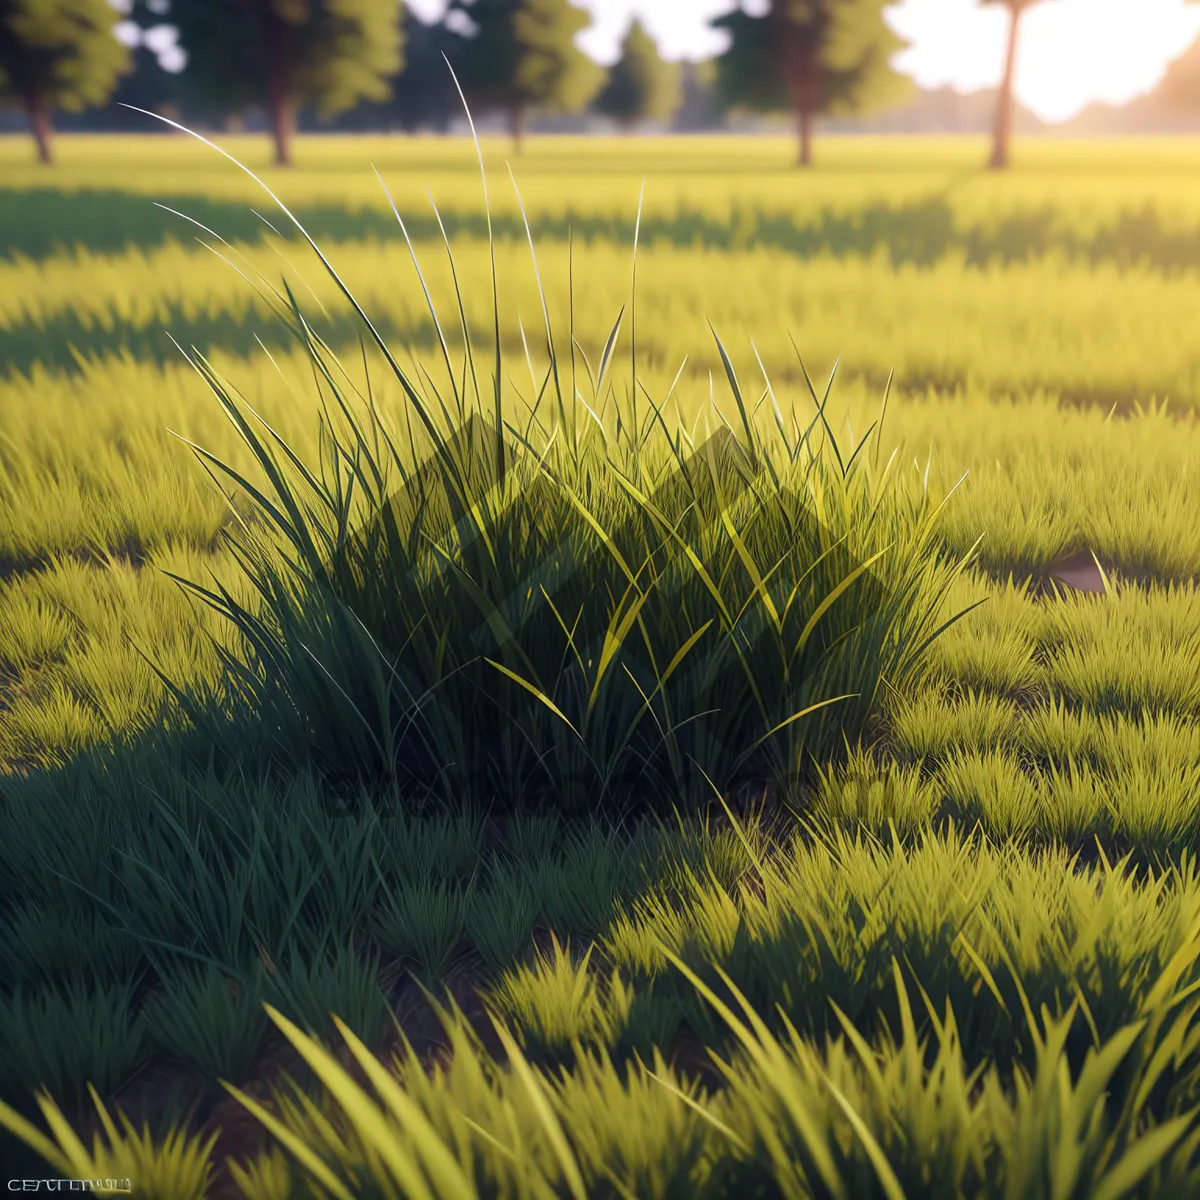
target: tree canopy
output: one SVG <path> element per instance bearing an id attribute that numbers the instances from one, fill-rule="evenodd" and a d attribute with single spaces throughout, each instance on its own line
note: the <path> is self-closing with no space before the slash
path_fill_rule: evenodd
<path id="1" fill-rule="evenodd" d="M 390 96 L 382 102 L 367 101 L 325 123 L 338 130 L 402 130 L 406 132 L 429 129 L 445 132 L 453 120 L 463 116 L 462 103 L 444 56 L 452 58 L 462 39 L 440 22 L 427 23 L 406 8 L 402 25 L 405 66 L 399 75 L 390 81 Z"/>
<path id="2" fill-rule="evenodd" d="M 57 110 L 76 112 L 106 103 L 131 61 L 129 50 L 118 39 L 115 32 L 121 16 L 107 0 L 0 0 L 0 98 L 23 107 L 42 163 L 52 162 L 51 134 L 53 113 Z"/>
<path id="3" fill-rule="evenodd" d="M 453 54 L 459 39 L 442 24 L 425 24 L 407 10 L 404 20 L 406 56 L 405 68 L 393 85 L 393 98 L 388 107 L 402 128 L 411 131 L 426 125 L 444 129 L 455 116 L 462 117 L 462 105 L 445 60 Z"/>
<path id="4" fill-rule="evenodd" d="M 675 129 L 682 131 L 714 129 L 721 126 L 723 117 L 716 93 L 717 73 L 716 62 L 712 59 L 697 61 L 684 61 L 681 65 L 681 96 L 674 120 Z"/>
<path id="5" fill-rule="evenodd" d="M 882 19 L 890 0 L 771 0 L 767 13 L 759 18 L 740 8 L 713 23 L 731 36 L 728 50 L 717 59 L 717 88 L 719 100 L 726 109 L 740 108 L 763 112 L 791 111 L 797 120 L 801 166 L 811 164 L 813 120 L 819 115 L 860 112 L 902 97 L 913 85 L 890 66 L 890 58 L 906 44 Z"/>
<path id="6" fill-rule="evenodd" d="M 170 21 L 177 26 L 188 61 L 181 78 L 181 92 L 192 109 L 227 113 L 265 107 L 271 122 L 278 165 L 291 163 L 291 139 L 299 106 L 311 106 L 322 117 L 349 110 L 362 100 L 386 100 L 390 94 L 390 81 L 403 67 L 401 0 L 171 0 Z"/>
<path id="7" fill-rule="evenodd" d="M 641 121 L 670 118 L 682 102 L 682 79 L 679 64 L 664 61 L 659 54 L 657 44 L 635 17 L 622 43 L 619 59 L 610 70 L 608 80 L 594 102 L 595 111 L 612 118 L 626 129 Z"/>
<path id="8" fill-rule="evenodd" d="M 534 110 L 571 114 L 583 110 L 604 83 L 604 71 L 575 45 L 575 35 L 589 25 L 589 17 L 566 0 L 453 0 L 449 11 L 470 27 L 451 58 L 472 111 L 498 111 L 505 114 L 518 149 L 527 115 Z"/>

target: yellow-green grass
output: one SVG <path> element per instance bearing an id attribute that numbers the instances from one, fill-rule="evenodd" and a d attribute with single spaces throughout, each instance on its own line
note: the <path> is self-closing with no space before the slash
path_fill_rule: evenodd
<path id="1" fill-rule="evenodd" d="M 1190 142 L 1111 144 L 1029 142 L 1013 176 L 1000 180 L 976 169 L 980 148 L 972 139 L 828 140 L 822 169 L 805 176 L 787 168 L 790 145 L 781 138 L 604 141 L 535 140 L 516 165 L 526 212 L 539 241 L 544 281 L 557 309 L 566 298 L 566 238 L 572 230 L 587 294 L 576 297 L 580 329 L 595 336 L 625 298 L 638 195 L 644 181 L 642 336 L 649 367 L 672 375 L 685 354 L 699 377 L 716 362 L 702 335 L 708 318 L 736 345 L 750 331 L 773 373 L 794 373 L 788 330 L 819 369 L 841 354 L 849 373 L 880 379 L 894 365 L 903 387 L 967 387 L 1000 395 L 1047 389 L 1077 400 L 1106 403 L 1167 396 L 1187 407 L 1197 399 L 1197 366 L 1185 329 L 1200 256 L 1200 204 L 1194 199 L 1200 147 Z M 63 161 L 48 189 L 46 173 L 20 166 L 20 141 L 5 139 L 4 246 L 16 265 L 1 269 L 0 347 L 10 368 L 27 368 L 37 359 L 65 365 L 70 341 L 86 354 L 128 348 L 160 359 L 170 353 L 163 325 L 186 342 L 255 346 L 241 320 L 252 302 L 239 279 L 191 241 L 195 229 L 153 202 L 177 208 L 236 240 L 267 232 L 249 208 L 265 203 L 247 177 L 190 139 L 64 139 Z M 303 142 L 295 173 L 264 172 L 322 241 L 349 280 L 398 331 L 427 345 L 428 329 L 389 203 L 367 164 L 376 165 L 424 253 L 437 293 L 445 273 L 426 187 L 460 248 L 468 280 L 480 267 L 486 230 L 474 157 L 465 139 L 313 139 Z M 504 166 L 508 147 L 487 145 L 495 230 L 503 245 L 506 337 L 538 318 L 519 205 Z M 257 140 L 219 139 L 255 166 L 264 152 Z M 485 318 L 489 289 L 466 289 L 472 319 Z M 52 253 L 42 229 L 64 245 L 82 248 L 82 257 Z"/>
<path id="2" fill-rule="evenodd" d="M 885 246 L 848 258 L 826 250 L 800 257 L 768 246 L 736 249 L 658 244 L 641 248 L 638 337 L 648 384 L 664 388 L 683 364 L 691 390 L 703 393 L 708 371 L 721 369 L 705 325 L 710 320 L 732 349 L 752 364 L 751 339 L 775 383 L 799 380 L 792 337 L 813 369 L 825 373 L 840 355 L 846 375 L 881 385 L 893 368 L 904 391 L 935 389 L 1001 397 L 1046 392 L 1074 402 L 1104 406 L 1165 398 L 1185 410 L 1200 398 L 1200 365 L 1187 326 L 1200 267 L 1169 275 L 1157 268 L 1071 262 L 1060 249 L 1027 263 L 969 265 L 961 248 L 952 248 L 929 264 L 892 264 Z M 166 332 L 185 345 L 223 346 L 250 357 L 258 348 L 254 333 L 279 346 L 280 331 L 262 326 L 266 308 L 227 264 L 194 243 L 98 255 L 86 252 L 0 267 L 0 350 L 11 372 L 27 373 L 37 363 L 60 368 L 125 351 L 150 361 L 172 361 L 177 354 Z M 434 334 L 404 243 L 373 238 L 325 245 L 334 264 L 391 337 L 429 352 Z M 601 345 L 629 291 L 631 229 L 625 239 L 574 247 L 576 278 L 587 283 L 576 296 L 576 326 L 585 348 Z M 542 311 L 527 247 L 513 239 L 500 249 L 504 340 L 511 353 L 522 353 L 521 327 L 537 344 Z M 540 245 L 537 260 L 555 324 L 567 325 L 570 253 L 564 241 Z M 423 238 L 420 248 L 431 291 L 444 308 L 451 294 L 448 268 L 441 247 Z M 310 304 L 333 302 L 334 286 L 303 261 L 292 276 Z M 456 245 L 460 271 L 467 280 L 486 276 L 486 244 L 473 239 Z M 295 245 L 253 253 L 252 261 L 274 281 L 301 253 Z M 490 324 L 490 288 L 468 291 L 467 316 L 477 331 Z M 351 318 L 338 305 L 327 331 L 335 345 L 355 337 Z"/>
<path id="3" fill-rule="evenodd" d="M 1083 209 L 1082 232 L 1089 228 L 1088 216 L 1117 213 L 1125 206 L 1153 203 L 1168 225 L 1195 212 L 1198 203 L 1190 182 L 1200 163 L 1200 139 L 1154 138 L 1110 140 L 1028 139 L 1021 143 L 1014 171 L 999 178 L 982 170 L 986 139 L 970 137 L 830 137 L 822 140 L 818 169 L 806 174 L 794 170 L 794 140 L 784 135 L 755 137 L 607 138 L 536 137 L 516 156 L 508 139 L 484 139 L 482 144 L 499 212 L 516 211 L 496 184 L 509 162 L 518 173 L 533 212 L 585 210 L 632 221 L 628 192 L 636 194 L 642 176 L 668 181 L 647 212 L 678 210 L 682 201 L 700 211 L 721 211 L 722 203 L 741 197 L 764 209 L 793 212 L 852 197 L 902 203 L 938 184 L 961 183 L 952 199 L 970 213 L 1001 212 L 1019 202 L 1064 203 Z M 269 141 L 259 136 L 209 134 L 213 140 L 298 204 L 330 199 L 338 205 L 382 207 L 368 164 L 398 173 L 395 195 L 407 201 L 424 196 L 427 186 L 447 209 L 475 208 L 479 176 L 469 138 L 349 136 L 297 138 L 294 169 L 273 169 Z M 260 197 L 246 176 L 220 167 L 184 135 L 152 139 L 94 135 L 60 137 L 55 172 L 40 169 L 23 137 L 0 137 L 5 189 L 75 191 L 94 187 L 153 198 L 182 193 L 258 203 Z M 696 181 L 705 181 L 705 195 L 694 193 Z"/>
<path id="4" fill-rule="evenodd" d="M 628 291 L 633 212 L 644 173 L 648 234 L 638 265 L 639 373 L 659 400 L 688 355 L 675 395 L 687 423 L 704 418 L 710 388 L 732 416 L 706 316 L 731 348 L 750 399 L 762 392 L 752 336 L 786 412 L 812 417 L 786 331 L 817 372 L 844 355 L 830 423 L 855 442 L 878 415 L 882 379 L 897 366 L 880 459 L 897 447 L 900 495 L 953 492 L 938 534 L 955 555 L 983 536 L 980 567 L 956 587 L 949 610 L 988 599 L 933 644 L 922 687 L 885 703 L 877 745 L 855 749 L 807 796 L 805 835 L 780 842 L 759 829 L 610 842 L 602 829 L 551 830 L 489 856 L 474 825 L 418 833 L 363 813 L 332 823 L 309 775 L 283 787 L 211 781 L 203 763 L 89 759 L 87 752 L 155 723 L 163 689 L 136 649 L 150 649 L 176 680 L 212 679 L 227 630 L 155 569 L 243 584 L 217 539 L 227 510 L 172 429 L 241 466 L 248 460 L 214 401 L 159 330 L 214 348 L 214 364 L 309 460 L 316 456 L 315 398 L 307 359 L 286 347 L 248 285 L 201 247 L 161 244 L 164 225 L 112 213 L 188 196 L 247 237 L 248 182 L 189 142 L 65 139 L 56 176 L 21 165 L 22 142 L 0 141 L 7 211 L 35 212 L 50 179 L 87 247 L 88 188 L 103 188 L 92 250 L 56 252 L 30 219 L 26 257 L 0 267 L 0 345 L 12 371 L 0 386 L 0 754 L 6 910 L 5 1036 L 45 1050 L 12 1057 L 4 1100 L 40 1076 L 77 1112 L 89 1076 L 110 1091 L 154 1050 L 185 1046 L 205 1077 L 239 1080 L 262 1029 L 255 1006 L 222 999 L 252 944 L 282 946 L 291 904 L 303 909 L 289 979 L 247 989 L 314 1030 L 331 1005 L 375 1045 L 374 963 L 317 965 L 321 922 L 343 932 L 360 921 L 427 982 L 467 945 L 483 960 L 492 1000 L 536 1070 L 570 1067 L 561 1088 L 481 1065 L 460 1029 L 448 1075 L 406 1074 L 406 1087 L 481 1191 L 515 1174 L 518 1147 L 546 1187 L 569 1189 L 572 1157 L 594 1195 L 614 1174 L 634 1194 L 724 1194 L 782 1179 L 818 1143 L 831 1149 L 845 1195 L 890 1195 L 859 1128 L 878 1140 L 909 1195 L 935 1178 L 974 1194 L 1051 1195 L 1049 1091 L 1005 1099 L 1009 1059 L 1054 1080 L 1055 1050 L 1037 1047 L 1021 1003 L 1075 1014 L 1069 1058 L 1077 1076 L 1085 1046 L 1123 1036 L 1175 952 L 1186 984 L 1198 896 L 1191 852 L 1200 844 L 1200 633 L 1196 397 L 1187 325 L 1195 291 L 1197 145 L 1026 143 L 1010 178 L 980 174 L 976 142 L 827 140 L 813 175 L 793 173 L 784 139 L 578 142 L 535 139 L 517 166 L 557 332 L 566 329 L 566 216 L 601 218 L 575 247 L 577 330 L 592 363 Z M 397 237 L 353 228 L 358 207 L 386 217 L 365 163 L 379 164 L 407 217 L 428 183 L 456 225 L 468 313 L 485 344 L 489 312 L 477 182 L 466 142 L 308 139 L 294 173 L 266 176 L 325 224 L 324 249 L 400 346 L 437 371 L 415 276 Z M 733 1086 L 688 1105 L 660 1081 L 620 1066 L 635 1050 L 650 1067 L 681 1022 L 727 1050 L 739 1040 L 670 955 L 729 1000 L 719 966 L 770 1023 L 780 1003 L 800 1038 L 780 1059 L 738 1058 Z M 541 312 L 498 145 L 486 147 L 500 223 L 503 329 L 526 386 L 518 316 L 540 375 Z M 142 953 L 108 908 L 79 896 L 64 873 L 141 923 L 133 933 L 174 945 L 193 935 L 218 972 L 136 996 L 122 991 Z M 1019 580 L 1084 549 L 1094 551 L 1117 587 L 1114 595 L 1035 597 Z M 296 1109 L 287 1121 L 346 1180 L 372 1174 L 355 1133 L 341 1149 Z M 155 1195 L 194 1195 L 159 1152 L 152 1167 L 125 1143 L 104 1174 L 143 1173 Z M 949 1074 L 924 1073 L 895 988 L 893 957 L 906 974 L 919 1028 L 942 1043 Z M 436 295 L 448 297 L 443 252 L 425 222 L 417 243 Z M 1146 1194 L 1195 1188 L 1184 1160 L 1152 1170 Z M 227 856 L 195 858 L 209 807 L 228 836 Z M 840 1028 L 830 997 L 872 1044 L 822 1046 L 821 1034 Z M 1082 1173 L 1098 1187 L 1108 1126 L 1096 1118 Z M 331 288 L 293 240 L 286 254 L 333 312 Z M 565 1157 L 532 1097 L 544 1085 L 569 1136 Z M 573 948 L 529 957 L 536 916 Z M 1155 1118 L 1181 1111 L 1194 1068 L 1184 1055 L 1170 1096 Z M 384 880 L 363 879 L 355 848 L 371 843 L 389 866 Z M 840 219 L 822 253 L 807 242 L 825 207 Z M 255 237 L 238 248 L 277 271 L 274 248 Z M 400 1156 L 431 1151 L 408 1119 Z M 251 166 L 266 160 L 258 140 L 229 140 Z M 618 390 L 630 369 L 624 342 L 613 367 Z M 865 1126 L 856 1126 L 833 1098 L 831 1079 Z M 938 1021 L 927 1021 L 914 980 L 926 988 Z M 399 413 L 397 389 L 382 388 L 380 407 Z M 61 349 L 72 337 L 89 360 L 81 366 Z M 271 345 L 288 388 L 248 327 Z M 939 1088 L 938 1120 L 917 1119 Z M 1130 849 L 1140 873 L 1109 862 Z"/>

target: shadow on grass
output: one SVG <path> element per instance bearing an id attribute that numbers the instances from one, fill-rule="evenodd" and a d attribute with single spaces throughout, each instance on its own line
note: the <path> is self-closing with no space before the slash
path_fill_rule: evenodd
<path id="1" fill-rule="evenodd" d="M 173 303 L 151 323 L 133 322 L 111 310 L 102 322 L 86 322 L 74 311 L 61 312 L 46 320 L 27 321 L 0 329 L 0 377 L 28 376 L 36 365 L 69 375 L 81 374 L 84 364 L 110 356 L 126 356 L 136 361 L 160 366 L 183 363 L 177 344 L 209 356 L 216 351 L 248 357 L 260 352 L 260 343 L 272 351 L 285 351 L 295 346 L 295 334 L 267 316 L 224 313 L 217 316 L 189 314 Z M 1094 385 L 1070 391 L 1032 376 L 1022 380 L 1022 395 L 1044 390 L 1058 395 L 1061 406 L 1077 409 L 1113 409 L 1116 416 L 1130 416 L 1140 399 L 1121 386 Z M 895 391 L 920 398 L 931 392 L 951 395 L 973 384 L 967 374 L 952 363 L 912 364 L 895 383 Z M 371 320 L 390 345 L 425 356 L 439 348 L 432 322 L 400 323 L 380 313 Z M 338 313 L 331 317 L 311 318 L 311 324 L 337 353 L 357 350 L 362 325 L 353 314 Z M 842 379 L 859 381 L 878 393 L 886 386 L 890 373 L 879 368 L 857 369 L 852 362 L 843 365 Z M 805 387 L 800 366 L 787 362 L 773 366 L 771 376 L 774 387 Z M 519 360 L 526 350 L 518 335 L 503 335 L 504 354 Z M 720 366 L 696 356 L 688 363 L 688 373 L 702 380 L 707 368 Z M 1176 396 L 1172 411 L 1180 418 L 1191 412 L 1200 401 Z M 639 352 L 645 360 L 654 358 L 654 344 L 639 340 Z"/>
<path id="2" fill-rule="evenodd" d="M 295 335 L 280 322 L 258 314 L 226 312 L 216 316 L 188 314 L 183 306 L 172 304 L 152 323 L 132 322 L 111 311 L 103 323 L 83 320 L 73 311 L 64 311 L 45 321 L 29 321 L 0 330 L 0 373 L 28 374 L 35 364 L 72 374 L 80 372 L 82 362 L 110 355 L 126 355 L 137 361 L 161 366 L 184 361 L 176 344 L 208 354 L 216 350 L 246 357 L 260 351 L 260 342 L 272 351 L 292 349 L 296 343 Z M 431 321 L 407 325 L 380 317 L 373 319 L 379 332 L 394 344 L 422 352 L 436 350 L 437 342 Z M 353 313 L 338 313 L 332 317 L 311 319 L 311 324 L 334 348 L 354 347 L 361 335 L 361 323 Z M 520 354 L 520 339 L 508 339 L 505 346 Z"/>
<path id="3" fill-rule="evenodd" d="M 822 211 L 808 218 L 736 204 L 727 220 L 685 205 L 673 214 L 646 214 L 641 223 L 640 241 L 693 249 L 763 248 L 804 259 L 827 253 L 839 258 L 870 256 L 883 250 L 893 265 L 931 266 L 951 253 L 962 253 L 969 265 L 1025 262 L 1056 251 L 1093 265 L 1146 266 L 1163 271 L 1200 266 L 1200 228 L 1167 227 L 1152 204 L 1123 210 L 1114 221 L 1092 232 L 1079 232 L 1070 213 L 1048 204 L 1008 214 L 991 227 L 962 226 L 943 193 L 911 202 Z M 190 240 L 193 229 L 179 217 L 156 206 L 150 198 L 118 190 L 60 190 L 0 191 L 0 255 L 42 259 L 66 247 L 82 245 L 98 253 L 114 253 L 128 248 L 153 249 L 169 239 Z M 384 207 L 350 210 L 337 204 L 297 207 L 297 216 L 319 242 L 373 238 L 403 240 L 393 215 Z M 571 232 L 579 242 L 610 242 L 626 246 L 633 243 L 635 218 L 569 211 L 530 217 L 536 242 L 565 242 Z M 255 241 L 266 233 L 265 225 L 243 203 L 182 194 L 159 200 L 234 241 Z M 445 210 L 442 216 L 450 238 L 487 239 L 485 214 Z M 492 226 L 497 239 L 525 242 L 526 234 L 519 214 L 495 213 Z M 414 238 L 441 240 L 435 217 L 423 211 L 404 216 Z"/>

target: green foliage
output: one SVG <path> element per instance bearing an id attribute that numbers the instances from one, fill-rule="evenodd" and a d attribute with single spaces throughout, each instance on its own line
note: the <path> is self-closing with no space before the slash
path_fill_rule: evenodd
<path id="1" fill-rule="evenodd" d="M 73 112 L 105 102 L 128 63 L 128 52 L 113 34 L 121 16 L 107 0 L 5 0 L 0 7 L 0 89 L 0 96 L 26 105 L 39 106 L 48 112 L 57 109 Z"/>
<path id="2" fill-rule="evenodd" d="M 146 1003 L 147 1032 L 162 1053 L 197 1070 L 205 1080 L 224 1079 L 237 1083 L 248 1077 L 268 1025 L 262 1007 L 263 979 L 261 973 L 253 973 L 243 984 L 229 979 L 210 965 L 173 970 L 164 977 L 163 988 Z"/>
<path id="3" fill-rule="evenodd" d="M 542 867 L 537 888 L 542 914 L 551 928 L 567 933 L 582 935 L 593 935 L 606 927 L 612 916 L 614 902 L 622 888 L 622 843 L 613 835 L 594 825 L 573 832 L 565 839 L 557 855 Z M 587 888 L 579 888 L 580 879 L 588 880 Z"/>
<path id="4" fill-rule="evenodd" d="M 283 962 L 267 962 L 262 996 L 266 1003 L 282 1011 L 316 1037 L 324 1039 L 328 1036 L 332 1020 L 339 1016 L 357 1037 L 375 1049 L 381 1048 L 391 1022 L 390 1008 L 378 982 L 378 959 L 374 952 L 364 960 L 343 945 L 335 949 L 327 948 L 308 958 L 292 952 Z M 226 1029 L 232 1031 L 233 1022 L 225 1021 Z"/>
<path id="5" fill-rule="evenodd" d="M 774 407 L 754 417 L 725 347 L 716 339 L 739 420 L 704 438 L 668 426 L 657 403 L 639 413 L 636 376 L 627 406 L 615 404 L 611 366 L 623 319 L 619 313 L 591 378 L 592 402 L 583 412 L 565 391 L 568 348 L 559 349 L 547 314 L 545 379 L 524 412 L 507 408 L 504 348 L 495 336 L 494 400 L 488 404 L 466 324 L 459 365 L 443 340 L 446 385 L 408 375 L 371 324 L 365 328 L 411 405 L 404 433 L 380 420 L 368 374 L 365 395 L 304 317 L 290 290 L 274 298 L 307 350 L 332 404 L 320 426 L 318 462 L 307 466 L 278 433 L 260 422 L 200 354 L 193 359 L 258 465 L 253 477 L 197 446 L 197 456 L 246 496 L 261 519 L 230 532 L 230 547 L 259 597 L 248 603 L 220 585 L 181 584 L 228 620 L 241 646 L 227 653 L 220 691 L 196 695 L 169 684 L 184 713 L 219 739 L 211 710 L 250 711 L 275 732 L 280 758 L 311 761 L 335 787 L 386 786 L 409 806 L 432 793 L 454 804 L 494 802 L 510 812 L 549 794 L 563 813 L 597 812 L 614 804 L 665 808 L 677 797 L 691 808 L 746 780 L 785 788 L 815 754 L 836 753 L 844 733 L 861 731 L 885 682 L 901 687 L 939 626 L 945 589 L 963 566 L 939 561 L 933 539 L 940 507 L 926 490 L 893 504 L 888 476 L 859 445 L 840 449 L 824 417 L 824 399 L 808 384 L 817 415 L 803 428 Z"/>
<path id="6" fill-rule="evenodd" d="M 531 110 L 568 113 L 582 111 L 603 83 L 604 72 L 574 45 L 575 35 L 590 24 L 588 16 L 567 0 L 454 0 L 449 11 L 464 14 L 474 28 L 451 59 L 468 101 L 474 111 L 498 111 L 507 115 L 513 135 L 519 139 L 527 115 Z"/>
<path id="7" fill-rule="evenodd" d="M 44 1089 L 75 1115 L 81 1114 L 89 1083 L 107 1095 L 128 1080 L 147 1060 L 149 1049 L 144 1020 L 134 1009 L 134 985 L 128 979 L 110 987 L 88 988 L 77 980 L 64 989 L 17 987 L 9 996 L 0 998 L 0 1095 L 25 1110 L 35 1089 Z"/>
<path id="8" fill-rule="evenodd" d="M 405 5 L 402 23 L 404 61 L 399 76 L 391 81 L 392 97 L 378 106 L 377 113 L 409 132 L 430 127 L 444 131 L 453 119 L 462 115 L 462 104 L 444 58 L 452 55 L 459 40 L 440 23 L 426 24 Z"/>
<path id="9" fill-rule="evenodd" d="M 82 975 L 109 982 L 121 982 L 136 970 L 141 954 L 136 942 L 92 910 L 49 908 L 35 903 L 20 905 L 0 920 L 0 987 L 13 987 L 19 983 L 35 985 L 67 985 Z"/>
<path id="10" fill-rule="evenodd" d="M 506 864 L 494 864 L 488 885 L 474 890 L 470 898 L 466 921 L 466 933 L 491 970 L 498 971 L 519 960 L 531 944 L 531 935 L 539 913 L 538 896 L 524 872 Z"/>
<path id="11" fill-rule="evenodd" d="M 765 16 L 751 16 L 740 7 L 713 22 L 731 37 L 729 48 L 717 59 L 717 92 L 725 107 L 767 111 L 790 110 L 800 122 L 802 165 L 809 162 L 809 130 L 813 116 L 857 112 L 901 97 L 910 84 L 890 67 L 891 56 L 905 44 L 882 19 L 887 0 L 772 0 Z"/>
<path id="12" fill-rule="evenodd" d="M 51 114 L 58 109 L 76 113 L 87 107 L 101 105 L 110 97 L 120 75 L 130 67 L 129 50 L 116 39 L 114 31 L 121 16 L 107 0 L 3 0 L 0 4 L 0 102 L 13 101 L 25 109 L 44 161 L 49 161 L 48 131 Z"/>
<path id="13" fill-rule="evenodd" d="M 311 4 L 288 0 L 174 0 L 170 20 L 180 31 L 180 41 L 189 59 L 181 80 L 181 96 L 194 108 L 230 115 L 252 108 L 265 108 L 273 121 L 279 164 L 290 163 L 288 139 L 298 106 L 310 106 L 325 117 L 350 109 L 361 100 L 384 100 L 389 94 L 389 81 L 404 65 L 400 0 L 312 0 Z"/>
<path id="14" fill-rule="evenodd" d="M 682 94 L 681 74 L 679 64 L 662 61 L 655 42 L 635 17 L 622 43 L 620 57 L 610 70 L 607 82 L 593 102 L 596 111 L 613 118 L 622 126 L 628 128 L 641 121 L 668 119 L 680 105 Z"/>
<path id="15" fill-rule="evenodd" d="M 403 811 L 387 813 L 386 818 L 373 833 L 371 843 L 376 862 L 387 876 L 404 882 L 424 880 L 437 877 L 467 882 L 477 874 L 482 853 L 483 828 L 480 816 L 465 805 L 456 811 L 415 815 Z"/>
<path id="16" fill-rule="evenodd" d="M 412 960 L 428 982 L 439 978 L 466 930 L 467 915 L 472 898 L 460 884 L 422 880 L 418 882 L 403 882 L 394 887 L 385 887 L 373 917 L 372 930 L 377 940 L 390 954 Z"/>

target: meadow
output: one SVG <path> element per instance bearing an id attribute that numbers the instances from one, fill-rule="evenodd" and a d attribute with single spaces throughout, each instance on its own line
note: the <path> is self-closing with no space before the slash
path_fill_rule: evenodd
<path id="1" fill-rule="evenodd" d="M 467 139 L 301 138 L 294 171 L 274 172 L 258 139 L 217 139 L 280 195 L 329 260 L 329 270 L 251 177 L 199 142 L 171 138 L 63 138 L 59 167 L 36 169 L 23 140 L 0 139 L 0 1116 L 8 1174 L 125 1180 L 135 1196 L 393 1196 L 1184 1197 L 1200 1189 L 1200 428 L 1200 352 L 1191 326 L 1200 292 L 1200 145 L 1182 140 L 1022 144 L 1016 170 L 993 176 L 972 139 L 822 139 L 815 171 L 795 172 L 787 139 L 534 139 L 510 165 L 505 143 L 483 144 L 488 205 Z"/>

